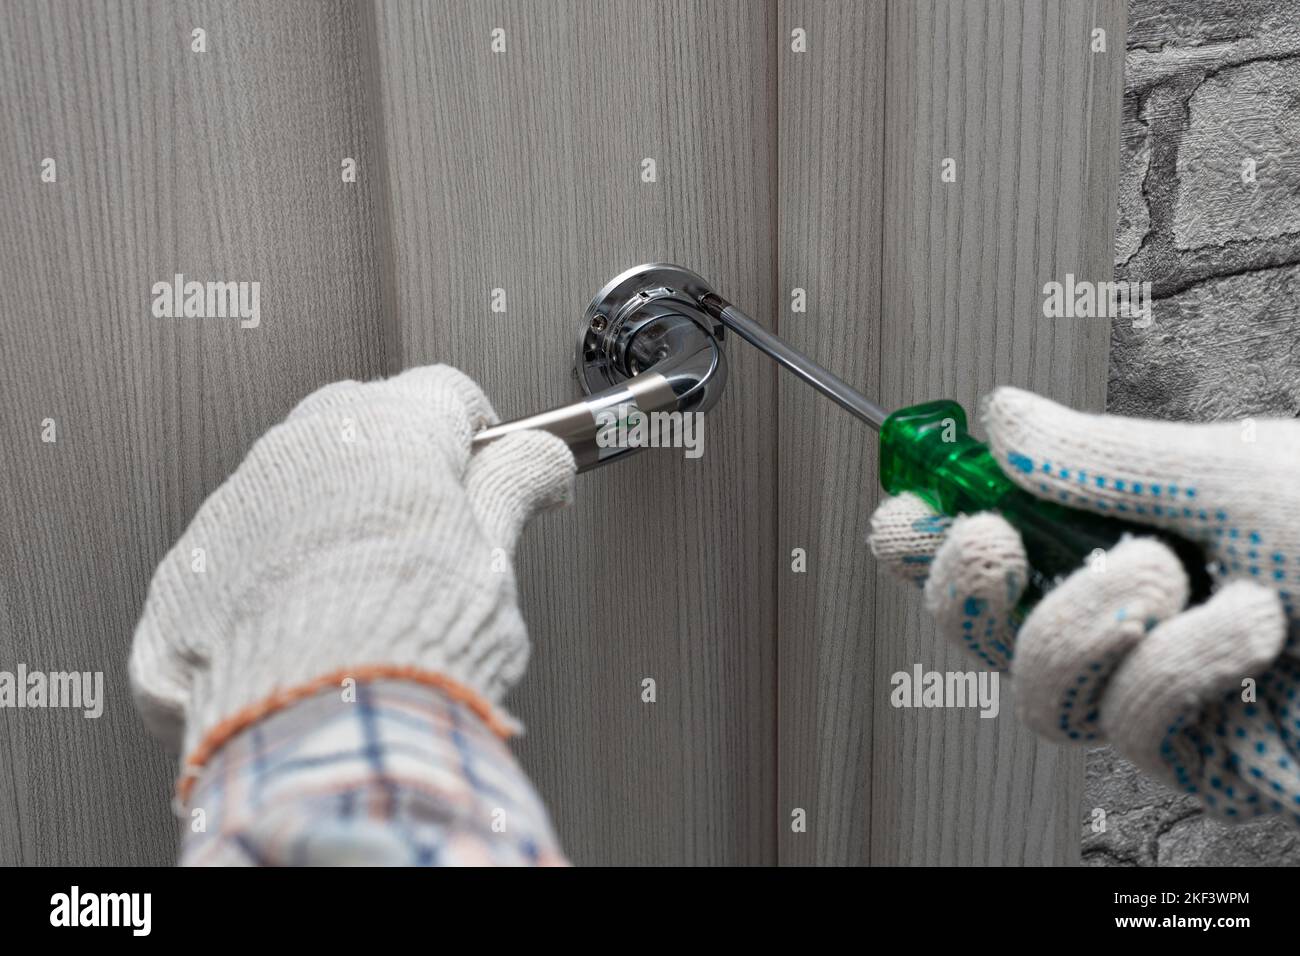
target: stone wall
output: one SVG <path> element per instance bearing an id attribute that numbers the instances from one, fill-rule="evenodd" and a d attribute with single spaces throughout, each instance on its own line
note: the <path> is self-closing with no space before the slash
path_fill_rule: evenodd
<path id="1" fill-rule="evenodd" d="M 1130 0 L 1116 258 L 1116 278 L 1153 283 L 1153 325 L 1142 330 L 1121 319 L 1112 334 L 1108 410 L 1119 414 L 1196 421 L 1254 416 L 1296 416 L 1300 411 L 1300 0 Z M 1229 827 L 1204 815 L 1193 799 L 1155 784 L 1108 747 L 1088 755 L 1082 859 L 1088 865 L 1300 865 L 1300 832 L 1276 819 Z M 1106 832 L 1093 834 L 1090 810 L 1106 809 Z M 1243 162 L 1254 159 L 1256 183 L 1242 182 Z"/>

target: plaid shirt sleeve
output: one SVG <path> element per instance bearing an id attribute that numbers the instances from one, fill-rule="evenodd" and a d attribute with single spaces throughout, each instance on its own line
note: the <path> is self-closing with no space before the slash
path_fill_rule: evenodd
<path id="1" fill-rule="evenodd" d="M 435 689 L 401 680 L 357 684 L 349 700 L 340 688 L 329 689 L 269 717 L 228 742 L 203 769 L 183 813 L 185 829 L 180 861 L 184 865 L 567 865 L 540 798 L 506 746 L 472 711 Z"/>

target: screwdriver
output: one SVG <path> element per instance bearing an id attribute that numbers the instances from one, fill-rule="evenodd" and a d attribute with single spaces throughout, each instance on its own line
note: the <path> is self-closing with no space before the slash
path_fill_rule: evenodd
<path id="1" fill-rule="evenodd" d="M 1004 474 L 988 447 L 969 434 L 965 409 L 952 399 L 931 401 L 888 412 L 840 378 L 764 328 L 715 292 L 700 297 L 699 305 L 712 318 L 877 431 L 880 437 L 880 478 L 883 489 L 891 495 L 912 491 L 943 515 L 954 516 L 982 511 L 996 511 L 1021 534 L 1028 565 L 1028 580 L 1013 614 L 1020 621 L 1048 590 L 1095 555 L 1116 545 L 1124 535 L 1155 537 L 1170 547 L 1186 569 L 1192 603 L 1203 601 L 1211 591 L 1212 581 L 1202 549 L 1190 540 L 1167 531 L 1069 507 L 1037 497 L 1021 489 Z"/>

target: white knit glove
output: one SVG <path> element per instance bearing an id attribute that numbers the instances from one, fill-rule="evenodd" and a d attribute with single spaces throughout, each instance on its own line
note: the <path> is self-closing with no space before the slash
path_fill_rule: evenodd
<path id="1" fill-rule="evenodd" d="M 940 631 L 993 667 L 1010 670 L 1015 679 L 1018 716 L 1049 740 L 1110 740 L 1139 765 L 1187 792 L 1199 794 L 1211 810 L 1229 820 L 1277 811 L 1300 823 L 1300 638 L 1295 599 L 1300 589 L 1300 422 L 1292 420 L 1186 425 L 1078 413 L 1021 390 L 1002 387 L 984 401 L 983 418 L 991 449 L 1006 473 L 1023 489 L 1042 498 L 1170 530 L 1203 546 L 1217 577 L 1217 590 L 1206 603 L 1184 611 L 1189 586 L 1182 566 L 1167 547 L 1150 538 L 1128 538 L 1050 591 L 1017 630 L 1010 616 L 1026 580 L 1025 555 L 1017 532 L 996 513 L 947 519 L 910 493 L 883 501 L 873 517 L 870 545 L 884 565 L 920 585 Z"/>
<path id="2" fill-rule="evenodd" d="M 560 438 L 536 431 L 503 437 L 472 455 L 471 435 L 497 419 L 488 401 L 471 379 L 447 366 L 430 366 L 372 383 L 340 382 L 317 390 L 257 442 L 239 468 L 207 499 L 154 575 L 128 666 L 138 707 L 150 729 L 187 755 L 191 773 L 231 734 L 280 707 L 332 684 L 396 677 L 436 685 L 475 707 L 502 730 L 511 722 L 494 707 L 524 671 L 529 645 L 517 604 L 511 558 L 523 524 L 537 511 L 570 498 L 575 460 Z"/>

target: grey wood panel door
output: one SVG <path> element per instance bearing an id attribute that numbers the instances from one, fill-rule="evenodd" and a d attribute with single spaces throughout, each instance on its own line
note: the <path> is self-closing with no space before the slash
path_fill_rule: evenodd
<path id="1" fill-rule="evenodd" d="M 678 261 L 713 279 L 764 315 L 771 311 L 773 189 L 771 7 L 747 2 L 384 3 L 379 5 L 377 30 L 402 363 L 449 361 L 481 381 L 503 415 L 516 417 L 580 395 L 570 375 L 580 316 L 595 291 L 619 271 L 648 260 Z M 529 674 L 511 702 L 528 727 L 519 752 L 551 809 L 567 852 L 579 863 L 775 863 L 774 604 L 773 368 L 733 348 L 727 395 L 706 423 L 704 456 L 686 461 L 679 452 L 651 453 L 582 477 L 574 509 L 544 518 L 525 538 L 516 563 L 534 648 Z M 504 30 L 504 54 L 489 48 L 494 27 Z M 656 702 L 642 701 L 642 681 L 656 681 Z M 505 312 L 492 312 L 494 289 L 504 294 Z M 643 181 L 646 159 L 654 160 L 656 182 Z"/>
<path id="2" fill-rule="evenodd" d="M 372 377 L 385 369 L 371 188 L 341 182 L 340 161 L 347 155 L 372 166 L 362 86 L 347 75 L 359 55 L 361 10 L 348 4 L 50 3 L 0 3 L 0 269 L 5 291 L 0 331 L 4 534 L 0 534 L 0 669 L 104 671 L 105 710 L 97 720 L 66 710 L 0 710 L 0 863 L 166 864 L 174 860 L 175 823 L 168 808 L 175 763 L 147 737 L 131 703 L 125 665 L 129 639 L 153 569 L 207 494 L 235 467 L 253 441 L 314 387 L 342 377 Z M 238 321 L 153 317 L 151 287 L 178 273 L 195 280 L 260 281 L 260 324 L 242 329 Z M 208 53 L 191 52 L 191 30 L 206 29 Z M 44 158 L 54 159 L 55 182 L 40 179 Z M 42 441 L 45 420 L 54 420 L 56 442 Z"/>
<path id="3" fill-rule="evenodd" d="M 660 258 L 692 267 L 753 315 L 890 405 L 948 395 L 969 404 L 996 382 L 1022 383 L 1085 407 L 1101 407 L 1107 329 L 1042 320 L 1037 290 L 1066 271 L 1105 279 L 1111 255 L 1123 0 L 990 3 L 778 0 L 295 3 L 13 2 L 0 4 L 0 243 L 4 533 L 0 538 L 0 667 L 104 670 L 108 705 L 98 721 L 61 711 L 0 711 L 0 863 L 166 863 L 173 857 L 172 762 L 145 737 L 126 692 L 125 651 L 154 564 L 257 436 L 318 385 L 443 360 L 477 378 L 506 418 L 572 400 L 575 325 L 593 292 L 622 268 Z M 1000 719 L 888 708 L 889 674 L 917 662 L 945 670 L 973 666 L 937 642 L 913 594 L 878 573 L 862 540 L 877 494 L 874 436 L 730 339 L 728 392 L 708 418 L 702 459 L 659 450 L 581 477 L 574 508 L 541 518 L 519 548 L 517 574 L 535 648 L 527 679 L 507 703 L 529 728 L 518 749 L 553 813 L 565 848 L 578 863 L 1061 862 L 1077 856 L 1079 755 L 1036 744 L 1016 727 L 1006 699 Z M 154 318 L 151 286 L 174 276 L 261 282 L 261 323 Z M 1091 25 L 1107 27 L 1113 55 L 1088 54 Z M 939 161 L 957 157 L 958 182 L 940 183 Z M 57 160 L 57 182 L 40 181 L 44 157 Z M 206 30 L 207 53 L 191 51 L 193 29 Z M 356 159 L 356 182 L 340 177 L 343 158 Z"/>
<path id="4" fill-rule="evenodd" d="M 1071 272 L 1097 280 L 1110 278 L 1125 3 L 1115 2 L 784 2 L 780 6 L 780 194 L 778 238 L 780 325 L 783 335 L 892 408 L 933 398 L 954 397 L 969 408 L 996 383 L 1024 385 L 1080 407 L 1103 407 L 1108 328 L 1103 321 L 1051 326 L 1041 315 L 1042 283 Z M 928 670 L 971 670 L 972 661 L 939 641 L 916 593 L 876 569 L 861 543 L 878 500 L 874 435 L 797 384 L 781 381 L 778 522 L 786 563 L 779 588 L 780 794 L 783 863 L 1045 863 L 1077 860 L 1082 763 L 1079 753 L 1038 743 L 1014 721 L 1009 699 L 995 721 L 968 711 L 897 710 L 890 706 L 891 675 L 920 663 Z M 794 548 L 806 549 L 807 572 L 788 573 Z M 1094 27 L 1108 32 L 1108 53 L 1091 53 Z M 955 160 L 956 182 L 942 180 L 944 159 Z M 789 813 L 805 812 L 805 831 L 791 829 Z M 795 51 L 795 31 L 802 31 L 805 53 Z"/>
<path id="5" fill-rule="evenodd" d="M 857 864 L 869 860 L 871 812 L 872 698 L 888 685 L 874 671 L 875 565 L 864 542 L 864 529 L 876 497 L 876 437 L 862 424 L 784 374 L 779 380 L 779 540 L 782 552 L 779 580 L 779 653 L 781 863 Z M 872 397 L 880 392 L 880 279 L 884 184 L 883 178 L 886 2 L 784 0 L 780 5 L 780 82 L 779 331 L 790 342 Z M 807 52 L 796 52 L 796 31 L 803 31 Z M 794 570 L 801 553 L 807 570 Z M 803 811 L 802 830 L 796 828 L 798 811 Z"/>
<path id="6" fill-rule="evenodd" d="M 950 0 L 889 4 L 886 77 L 885 180 L 881 334 L 881 388 L 888 408 L 948 396 L 973 411 L 977 398 L 1001 383 L 1023 386 L 1083 409 L 1103 409 L 1109 322 L 1094 319 L 1056 320 L 1042 317 L 1043 285 L 1071 273 L 1099 282 L 1112 276 L 1118 129 L 1126 9 L 1122 0 L 1014 2 L 973 5 Z M 1005 681 L 999 719 L 982 719 L 976 711 L 894 710 L 882 682 L 874 694 L 871 857 L 873 863 L 1029 864 L 1078 861 L 1083 764 L 1078 751 L 1040 743 L 1014 720 L 1009 681 Z M 877 681 L 917 663 L 938 671 L 970 669 L 965 652 L 940 643 L 916 593 L 883 580 L 877 582 L 874 632 Z M 1107 52 L 1092 53 L 1093 29 L 1106 30 Z M 941 180 L 943 160 L 955 160 L 955 183 Z"/>

